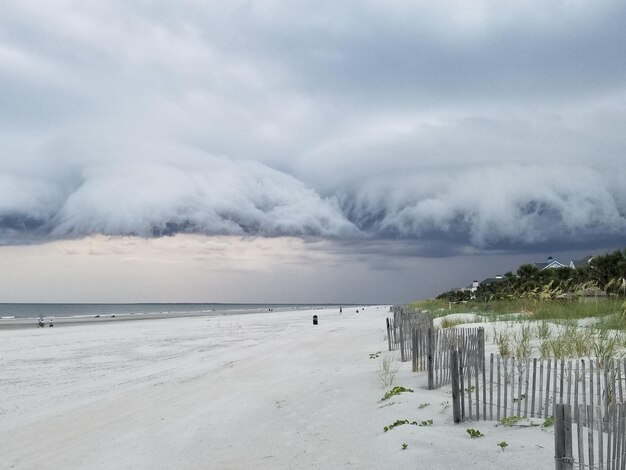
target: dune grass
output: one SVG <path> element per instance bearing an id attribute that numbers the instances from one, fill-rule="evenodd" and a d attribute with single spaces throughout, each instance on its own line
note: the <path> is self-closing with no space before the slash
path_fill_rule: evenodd
<path id="1" fill-rule="evenodd" d="M 522 324 L 516 333 L 505 331 L 498 332 L 494 325 L 493 342 L 497 346 L 499 354 L 504 357 L 514 356 L 522 358 L 529 358 L 535 354 L 543 358 L 589 358 L 600 368 L 612 357 L 623 357 L 626 346 L 626 302 L 622 299 L 613 298 L 582 301 L 538 300 L 500 300 L 487 303 L 469 301 L 465 303 L 451 304 L 444 300 L 431 300 L 416 302 L 410 305 L 416 308 L 429 310 L 436 318 L 454 313 L 479 313 L 484 321 L 504 321 Z M 596 319 L 582 328 L 577 321 L 584 318 Z M 456 320 L 452 318 L 441 321 L 448 327 L 453 326 Z M 533 326 L 525 323 L 533 320 Z"/>
<path id="2" fill-rule="evenodd" d="M 495 317 L 499 315 L 520 313 L 532 320 L 572 320 L 593 317 L 607 317 L 606 327 L 611 326 L 615 329 L 626 329 L 626 313 L 622 313 L 624 299 L 593 299 L 588 301 L 548 300 L 517 299 L 513 300 L 496 300 L 488 303 L 483 302 L 469 301 L 465 303 L 450 303 L 444 300 L 429 299 L 422 301 L 412 302 L 409 306 L 419 309 L 428 310 L 436 317 L 444 316 L 453 313 L 465 313 L 470 312 L 479 313 L 488 317 Z"/>

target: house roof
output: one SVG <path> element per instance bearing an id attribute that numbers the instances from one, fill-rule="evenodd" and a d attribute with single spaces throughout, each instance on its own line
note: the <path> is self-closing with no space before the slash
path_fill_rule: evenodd
<path id="1" fill-rule="evenodd" d="M 587 266 L 593 257 L 591 256 L 587 256 L 578 260 L 574 260 L 570 261 L 570 267 L 575 269 Z"/>
<path id="2" fill-rule="evenodd" d="M 555 260 L 550 260 L 550 261 L 543 263 L 534 263 L 534 266 L 541 270 L 547 269 L 558 268 L 567 267 L 567 265 L 565 265 Z"/>

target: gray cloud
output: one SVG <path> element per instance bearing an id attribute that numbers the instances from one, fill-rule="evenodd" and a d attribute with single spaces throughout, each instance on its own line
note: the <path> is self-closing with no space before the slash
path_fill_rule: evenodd
<path id="1" fill-rule="evenodd" d="M 332 238 L 340 249 L 370 251 L 437 256 L 474 253 L 585 249 L 626 243 L 626 135 L 625 6 L 619 2 L 549 5 L 527 3 L 518 5 L 446 3 L 433 7 L 426 3 L 319 2 L 313 7 L 305 2 L 199 2 L 192 5 L 110 3 L 74 5 L 61 1 L 44 5 L 24 1 L 4 8 L 0 31 L 0 243 L 26 243 L 94 234 L 160 236 L 181 232 Z"/>
<path id="2" fill-rule="evenodd" d="M 108 160 L 83 168 L 82 173 L 65 197 L 57 197 L 63 191 L 57 186 L 36 180 L 8 180 L 4 188 L 1 224 L 4 237 L 10 241 L 19 242 L 19 236 L 49 238 L 79 237 L 93 234 L 155 236 L 169 235 L 180 232 L 196 232 L 210 234 L 243 234 L 345 237 L 358 235 L 357 229 L 345 219 L 334 199 L 322 197 L 292 177 L 255 162 L 236 162 L 226 157 L 197 156 L 183 151 L 169 148 L 176 158 L 163 158 Z"/>

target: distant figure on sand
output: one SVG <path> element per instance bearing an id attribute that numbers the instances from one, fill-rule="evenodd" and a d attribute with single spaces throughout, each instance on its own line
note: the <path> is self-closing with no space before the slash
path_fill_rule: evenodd
<path id="1" fill-rule="evenodd" d="M 38 321 L 38 327 L 44 327 L 44 319 L 42 315 L 41 315 Z"/>
<path id="2" fill-rule="evenodd" d="M 339 311 L 340 315 L 342 312 L 342 308 L 340 305 Z"/>
<path id="3" fill-rule="evenodd" d="M 53 318 L 50 318 L 49 327 L 54 327 L 53 320 Z"/>

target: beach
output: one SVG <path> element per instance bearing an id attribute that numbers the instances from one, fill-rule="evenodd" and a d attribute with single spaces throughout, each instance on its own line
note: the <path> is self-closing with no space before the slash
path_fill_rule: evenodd
<path id="1" fill-rule="evenodd" d="M 450 388 L 427 391 L 425 373 L 411 373 L 410 363 L 399 363 L 395 383 L 415 390 L 380 402 L 387 389 L 377 375 L 382 359 L 388 354 L 385 327 L 388 306 L 339 311 L 335 309 L 265 313 L 216 317 L 164 318 L 149 321 L 95 322 L 51 328 L 0 329 L 0 397 L 0 456 L 3 468 L 26 469 L 261 469 L 336 468 L 374 469 L 391 468 L 550 468 L 553 464 L 553 431 L 535 427 L 505 427 L 483 422 L 454 425 L 446 402 L 450 401 Z M 432 426 L 402 426 L 384 433 L 383 428 L 399 419 L 433 420 Z M 470 440 L 465 428 L 478 427 L 486 436 Z M 496 444 L 504 439 L 509 445 L 504 453 Z M 312 315 L 319 316 L 319 325 L 312 324 Z"/>

